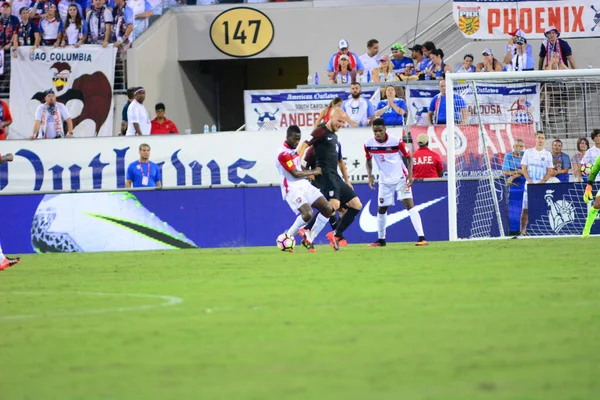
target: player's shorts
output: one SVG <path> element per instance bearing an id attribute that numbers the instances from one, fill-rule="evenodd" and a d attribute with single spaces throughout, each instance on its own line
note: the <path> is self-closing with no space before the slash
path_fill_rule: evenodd
<path id="1" fill-rule="evenodd" d="M 322 194 L 327 200 L 334 199 L 339 200 L 341 204 L 345 204 L 357 196 L 353 189 L 343 181 L 343 180 L 336 171 L 323 171 L 323 174 L 316 177 L 316 184 L 320 189 Z"/>
<path id="2" fill-rule="evenodd" d="M 395 199 L 399 200 L 412 199 L 412 191 L 411 187 L 406 186 L 407 182 L 406 179 L 402 179 L 401 181 L 396 184 L 391 184 L 379 183 L 378 188 L 378 206 L 382 207 L 387 206 L 391 206 L 395 205 Z"/>
<path id="3" fill-rule="evenodd" d="M 322 197 L 322 193 L 307 180 L 301 180 L 296 183 L 292 186 L 290 186 L 289 191 L 286 195 L 285 199 L 288 204 L 293 211 L 297 214 L 300 214 L 299 209 L 302 205 L 307 204 L 310 206 L 319 198 Z"/>

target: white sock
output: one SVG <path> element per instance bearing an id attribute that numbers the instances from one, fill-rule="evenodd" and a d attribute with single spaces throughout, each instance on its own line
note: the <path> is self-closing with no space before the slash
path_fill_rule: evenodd
<path id="1" fill-rule="evenodd" d="M 3 261 L 5 257 L 2 251 L 2 248 L 0 244 L 0 261 Z"/>
<path id="2" fill-rule="evenodd" d="M 424 236 L 424 232 L 423 230 L 421 218 L 419 212 L 414 208 L 413 208 L 409 210 L 409 212 L 410 218 L 414 228 L 418 236 Z"/>
<path id="3" fill-rule="evenodd" d="M 321 214 L 319 214 L 314 224 L 312 230 L 311 228 L 310 237 L 311 243 L 312 243 L 318 234 L 322 231 L 326 224 L 329 220 L 329 218 L 324 216 Z"/>
<path id="4" fill-rule="evenodd" d="M 301 213 L 296 219 L 293 224 L 288 230 L 287 233 L 291 236 L 293 236 L 297 234 L 300 228 L 306 224 L 306 223 L 302 217 Z"/>
<path id="5" fill-rule="evenodd" d="M 387 213 L 385 214 L 378 214 L 377 218 L 378 226 L 378 238 L 381 239 L 385 239 L 386 237 L 386 229 Z"/>

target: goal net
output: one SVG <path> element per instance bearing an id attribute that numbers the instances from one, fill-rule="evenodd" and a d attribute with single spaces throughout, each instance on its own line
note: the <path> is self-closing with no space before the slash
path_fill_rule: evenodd
<path id="1" fill-rule="evenodd" d="M 454 142 L 454 146 L 447 146 L 450 239 L 490 238 L 507 236 L 518 233 L 526 179 L 522 176 L 521 159 L 524 151 L 535 146 L 536 132 L 544 132 L 546 139 L 544 148 L 552 153 L 553 146 L 557 146 L 552 160 L 557 172 L 569 168 L 568 172 L 552 177 L 547 183 L 580 182 L 578 138 L 586 138 L 594 146 L 590 136 L 591 129 L 600 128 L 600 70 L 580 70 L 446 74 L 446 117 L 446 132 L 447 143 Z M 557 201 L 551 195 L 554 191 L 549 184 L 545 200 L 549 207 L 545 219 L 530 220 L 527 230 L 530 235 L 568 234 L 581 234 L 585 220 L 584 207 L 576 207 L 555 219 Z M 567 192 L 561 199 L 566 201 L 557 205 L 565 207 L 569 197 L 580 203 L 584 189 L 583 185 L 562 186 Z M 573 219 L 566 224 L 561 218 Z"/>

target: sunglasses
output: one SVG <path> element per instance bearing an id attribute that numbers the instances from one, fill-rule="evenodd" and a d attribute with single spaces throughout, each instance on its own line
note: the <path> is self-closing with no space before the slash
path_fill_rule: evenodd
<path id="1" fill-rule="evenodd" d="M 488 56 L 491 54 L 487 53 L 483 53 L 483 56 Z"/>

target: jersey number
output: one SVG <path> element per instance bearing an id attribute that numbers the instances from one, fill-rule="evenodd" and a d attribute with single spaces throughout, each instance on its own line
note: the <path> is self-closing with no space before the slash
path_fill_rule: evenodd
<path id="1" fill-rule="evenodd" d="M 380 155 L 380 158 L 382 162 L 385 162 L 385 156 L 384 155 Z"/>

